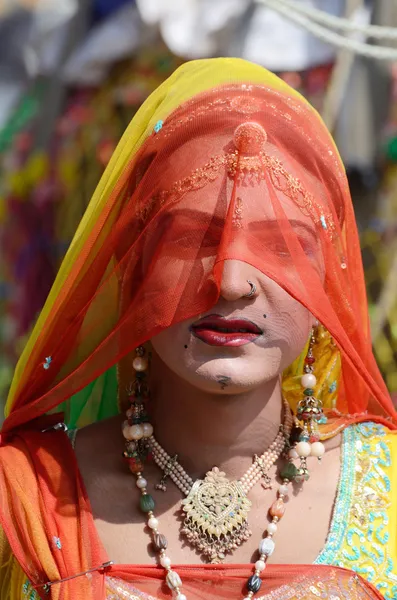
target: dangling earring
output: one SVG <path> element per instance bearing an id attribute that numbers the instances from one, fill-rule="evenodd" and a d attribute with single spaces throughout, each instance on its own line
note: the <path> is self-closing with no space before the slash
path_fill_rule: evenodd
<path id="1" fill-rule="evenodd" d="M 302 482 L 309 479 L 309 471 L 307 465 L 307 457 L 312 456 L 317 457 L 320 461 L 326 449 L 320 441 L 318 425 L 318 421 L 323 417 L 322 402 L 314 396 L 317 380 L 314 374 L 313 375 L 315 359 L 313 355 L 313 347 L 316 342 L 316 331 L 314 328 L 311 333 L 309 345 L 304 368 L 305 372 L 301 379 L 304 397 L 298 404 L 297 409 L 297 418 L 301 425 L 301 430 L 298 441 L 294 448 L 297 455 L 300 459 L 300 464 L 295 477 L 295 481 Z"/>
<path id="2" fill-rule="evenodd" d="M 146 356 L 146 351 L 143 346 L 139 346 L 136 350 L 136 356 L 132 363 L 133 368 L 136 374 L 135 379 L 128 390 L 130 406 L 126 412 L 126 419 L 123 423 L 122 428 L 122 432 L 126 442 L 123 456 L 129 467 L 132 473 L 139 473 L 143 471 L 144 467 L 144 463 L 150 453 L 150 449 L 148 439 L 153 435 L 153 427 L 149 421 L 147 416 L 145 404 L 149 397 L 149 392 L 147 380 L 147 373 L 149 362 Z"/>

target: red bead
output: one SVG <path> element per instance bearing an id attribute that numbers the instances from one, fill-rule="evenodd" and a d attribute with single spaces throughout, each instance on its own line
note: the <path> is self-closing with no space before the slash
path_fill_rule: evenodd
<path id="1" fill-rule="evenodd" d="M 315 363 L 315 360 L 317 360 L 313 357 L 306 357 L 305 360 L 306 363 L 310 365 Z"/>
<path id="2" fill-rule="evenodd" d="M 310 444 L 311 443 L 318 442 L 320 439 L 319 435 L 311 435 L 309 439 Z"/>
<path id="3" fill-rule="evenodd" d="M 124 459 L 128 466 L 131 472 L 135 474 L 143 471 L 144 469 L 144 464 L 138 459 L 132 457 L 130 458 L 126 458 Z"/>

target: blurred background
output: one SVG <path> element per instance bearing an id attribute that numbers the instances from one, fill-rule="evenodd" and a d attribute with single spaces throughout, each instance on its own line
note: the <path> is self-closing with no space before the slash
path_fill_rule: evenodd
<path id="1" fill-rule="evenodd" d="M 92 193 L 126 125 L 148 94 L 185 60 L 214 56 L 240 56 L 269 68 L 305 95 L 323 116 L 337 142 L 348 173 L 360 232 L 368 292 L 375 354 L 390 391 L 397 400 L 397 31 L 397 2 L 387 0 L 0 0 L 0 409 L 6 398 L 13 369 L 51 286 L 59 266 Z"/>

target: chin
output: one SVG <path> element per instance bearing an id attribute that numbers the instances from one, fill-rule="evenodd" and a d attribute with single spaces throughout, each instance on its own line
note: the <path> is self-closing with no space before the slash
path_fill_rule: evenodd
<path id="1" fill-rule="evenodd" d="M 185 377 L 192 385 L 204 391 L 221 395 L 243 394 L 261 386 L 279 375 L 276 365 L 272 364 L 268 364 L 264 367 L 263 361 L 254 361 L 241 358 L 234 358 L 230 359 L 214 359 L 201 364 L 195 369 L 194 373 L 190 371 Z"/>

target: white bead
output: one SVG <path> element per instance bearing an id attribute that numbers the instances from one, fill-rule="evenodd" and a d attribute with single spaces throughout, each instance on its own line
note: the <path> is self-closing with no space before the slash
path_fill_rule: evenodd
<path id="1" fill-rule="evenodd" d="M 125 420 L 122 425 L 122 433 L 126 440 L 130 440 L 131 439 L 129 436 L 129 430 L 130 426 L 127 420 Z"/>
<path id="2" fill-rule="evenodd" d="M 149 528 L 153 529 L 157 529 L 159 522 L 157 518 L 153 517 L 152 517 L 148 520 L 148 524 Z"/>
<path id="3" fill-rule="evenodd" d="M 128 433 L 130 437 L 129 439 L 136 440 L 140 440 L 143 436 L 143 430 L 142 426 L 138 424 L 134 424 L 129 427 L 129 429 Z"/>
<path id="4" fill-rule="evenodd" d="M 153 426 L 148 422 L 142 423 L 143 437 L 146 438 L 150 437 L 153 433 Z"/>
<path id="5" fill-rule="evenodd" d="M 299 456 L 295 448 L 291 448 L 288 453 L 289 458 L 293 460 L 294 460 L 300 457 Z"/>
<path id="6" fill-rule="evenodd" d="M 316 378 L 313 374 L 307 373 L 302 376 L 301 380 L 301 384 L 303 388 L 314 388 L 317 382 Z"/>
<path id="7" fill-rule="evenodd" d="M 132 365 L 135 371 L 141 372 L 146 370 L 148 366 L 148 362 L 145 358 L 141 357 L 136 357 L 133 361 Z"/>
<path id="8" fill-rule="evenodd" d="M 181 593 L 180 593 L 176 596 L 176 600 L 187 600 L 187 598 L 185 594 Z"/>
<path id="9" fill-rule="evenodd" d="M 276 533 L 278 528 L 276 523 L 270 523 L 267 527 L 267 532 L 268 530 L 269 534 L 273 534 L 272 535 Z"/>
<path id="10" fill-rule="evenodd" d="M 266 567 L 266 563 L 264 561 L 260 560 L 257 560 L 255 564 L 255 569 L 260 572 L 262 572 Z"/>
<path id="11" fill-rule="evenodd" d="M 160 564 L 165 568 L 169 568 L 171 565 L 171 560 L 170 558 L 166 556 L 162 556 L 160 559 Z"/>
<path id="12" fill-rule="evenodd" d="M 271 538 L 267 537 L 267 538 L 262 539 L 259 545 L 259 554 L 267 556 L 271 556 L 274 551 L 275 547 L 275 543 Z"/>
<path id="13" fill-rule="evenodd" d="M 295 449 L 297 453 L 300 457 L 306 457 L 310 456 L 311 452 L 311 444 L 308 442 L 303 441 L 298 443 L 295 447 Z"/>
<path id="14" fill-rule="evenodd" d="M 140 489 L 146 488 L 147 486 L 147 480 L 145 478 L 141 477 L 136 481 L 136 486 Z"/>
<path id="15" fill-rule="evenodd" d="M 319 458 L 323 456 L 325 452 L 325 448 L 322 442 L 313 442 L 311 446 L 311 455 Z"/>
<path id="16" fill-rule="evenodd" d="M 279 493 L 282 495 L 287 496 L 289 491 L 288 485 L 287 485 L 284 484 L 279 486 Z"/>

